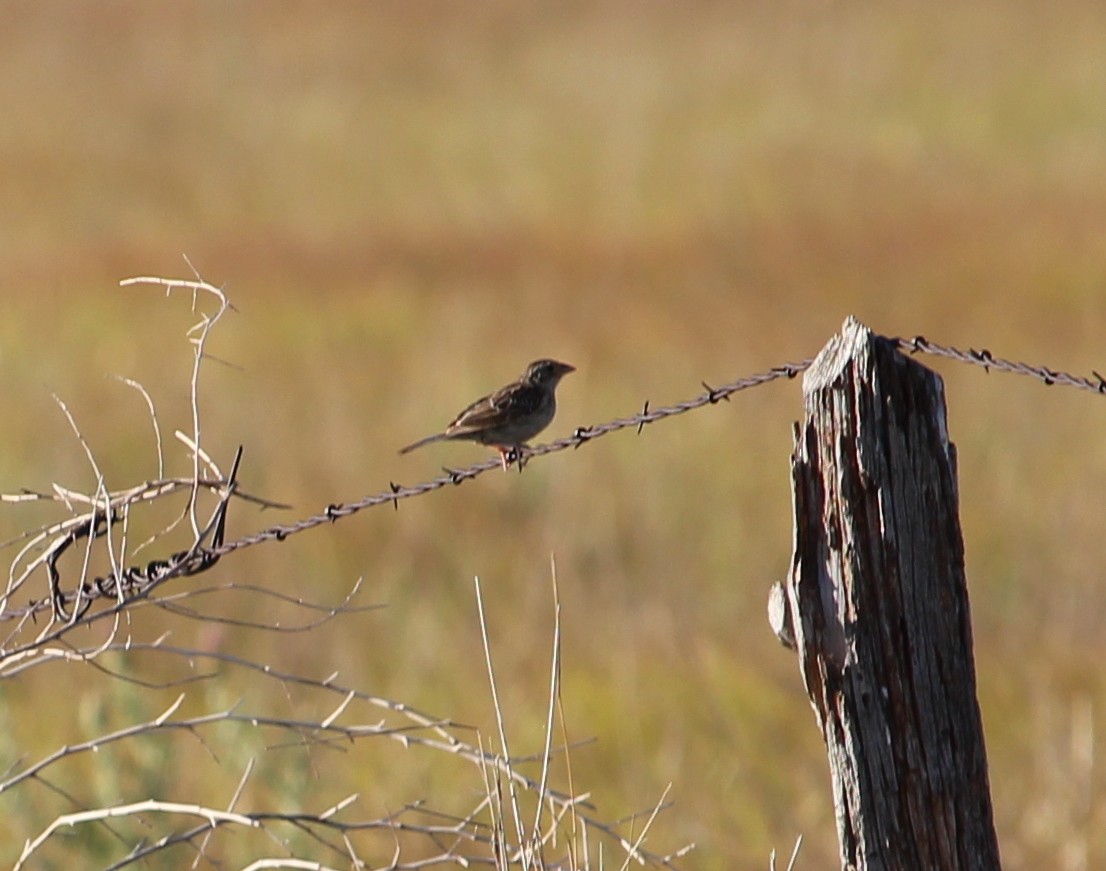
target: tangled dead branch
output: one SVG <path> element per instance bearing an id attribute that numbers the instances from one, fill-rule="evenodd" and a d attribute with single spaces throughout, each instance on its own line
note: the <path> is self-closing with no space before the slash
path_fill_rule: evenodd
<path id="1" fill-rule="evenodd" d="M 190 850 L 194 864 L 219 856 L 222 831 L 260 837 L 251 867 L 301 867 L 299 855 L 313 855 L 312 867 L 349 864 L 400 869 L 448 865 L 534 868 L 590 868 L 592 844 L 607 843 L 606 854 L 649 867 L 669 867 L 691 847 L 664 854 L 645 849 L 645 838 L 664 802 L 615 824 L 602 821 L 584 793 L 554 789 L 552 775 L 560 759 L 568 767 L 572 744 L 553 741 L 553 704 L 559 708 L 559 610 L 545 747 L 537 756 L 511 756 L 498 700 L 501 749 L 493 752 L 472 729 L 339 682 L 336 674 L 320 679 L 220 651 L 169 645 L 168 636 L 143 641 L 140 609 L 151 606 L 214 625 L 221 619 L 192 608 L 190 600 L 232 589 L 309 613 L 299 624 L 266 620 L 225 622 L 271 632 L 309 632 L 375 606 L 359 604 L 360 581 L 336 604 L 309 602 L 238 582 L 204 589 L 166 587 L 171 579 L 203 573 L 226 555 L 227 515 L 232 502 L 262 508 L 288 507 L 240 489 L 241 447 L 226 471 L 204 448 L 199 392 L 210 332 L 231 307 L 224 293 L 206 282 L 146 278 L 124 281 L 192 294 L 192 311 L 199 316 L 188 332 L 194 353 L 189 385 L 191 426 L 174 434 L 189 456 L 190 474 L 168 475 L 160 421 L 152 395 L 134 380 L 123 380 L 144 397 L 157 450 L 157 473 L 140 483 L 110 488 L 93 447 L 65 402 L 57 401 L 86 457 L 97 485 L 88 493 L 56 483 L 45 491 L 24 490 L 0 496 L 0 505 L 57 505 L 66 515 L 1 543 L 16 550 L 0 600 L 0 618 L 9 628 L 0 645 L 0 682 L 48 668 L 86 668 L 145 699 L 148 694 L 177 688 L 176 698 L 160 711 L 67 743 L 35 760 L 22 758 L 0 775 L 0 795 L 43 785 L 63 805 L 52 819 L 40 823 L 12 861 L 19 870 L 44 861 L 66 861 L 67 851 L 106 831 L 118 857 L 103 867 L 128 868 L 161 854 Z M 378 738 L 470 765 L 480 795 L 463 814 L 435 811 L 417 799 L 379 817 L 365 812 L 359 794 L 348 795 L 321 809 L 246 809 L 259 766 L 283 751 L 351 753 Z M 250 757 L 228 802 L 186 800 L 174 795 L 117 796 L 103 803 L 72 783 L 82 764 L 125 768 L 133 746 L 167 746 L 177 736 L 192 736 L 211 750 L 212 764 L 222 771 L 228 746 L 255 744 L 264 749 L 261 763 Z M 292 686 L 314 696 L 322 713 L 290 716 L 249 709 L 243 701 L 202 713 L 185 713 L 195 702 L 194 684 L 206 685 L 229 672 L 248 675 L 252 683 L 273 684 L 275 697 Z M 137 544 L 131 542 L 140 512 L 184 500 L 169 522 Z M 142 563 L 138 555 L 161 548 L 184 529 L 188 544 Z M 43 584 L 28 607 L 16 603 Z M 262 845 L 283 844 L 270 858 Z M 512 814 L 502 802 L 504 791 L 510 791 Z M 387 844 L 390 857 L 382 859 L 381 844 Z M 492 650 L 485 634 L 489 671 Z M 527 773 L 537 763 L 541 774 Z"/>

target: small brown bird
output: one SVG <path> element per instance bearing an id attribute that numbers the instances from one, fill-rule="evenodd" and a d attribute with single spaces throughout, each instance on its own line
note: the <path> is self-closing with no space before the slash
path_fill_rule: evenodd
<path id="1" fill-rule="evenodd" d="M 576 369 L 571 365 L 549 359 L 541 359 L 530 364 L 518 380 L 472 403 L 457 415 L 444 431 L 417 441 L 401 449 L 399 453 L 406 453 L 429 443 L 448 440 L 468 440 L 493 447 L 499 452 L 504 470 L 508 469 L 508 458 L 513 451 L 520 458 L 522 446 L 552 423 L 556 410 L 555 390 L 562 377 Z"/>

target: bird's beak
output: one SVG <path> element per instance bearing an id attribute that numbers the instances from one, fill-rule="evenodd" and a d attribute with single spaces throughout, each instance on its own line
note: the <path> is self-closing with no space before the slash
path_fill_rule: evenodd
<path id="1" fill-rule="evenodd" d="M 575 367 L 569 364 L 565 363 L 558 363 L 559 369 L 559 374 L 564 375 L 576 371 Z"/>

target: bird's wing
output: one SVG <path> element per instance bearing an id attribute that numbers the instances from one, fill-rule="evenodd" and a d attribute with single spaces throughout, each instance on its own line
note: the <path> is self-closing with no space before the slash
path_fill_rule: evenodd
<path id="1" fill-rule="evenodd" d="M 540 409 L 546 400 L 547 391 L 541 387 L 526 383 L 515 383 L 498 391 L 490 397 L 490 402 L 499 414 L 521 415 L 523 416 L 535 413 Z"/>
<path id="2" fill-rule="evenodd" d="M 516 383 L 501 389 L 476 401 L 463 410 L 446 429 L 446 434 L 452 437 L 461 436 L 495 427 L 503 426 L 506 420 L 534 413 L 541 407 L 544 397 L 543 390 L 532 385 Z"/>

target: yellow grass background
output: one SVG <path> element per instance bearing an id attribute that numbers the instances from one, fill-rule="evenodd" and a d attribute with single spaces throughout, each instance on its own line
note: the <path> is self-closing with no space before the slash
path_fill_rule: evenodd
<path id="1" fill-rule="evenodd" d="M 397 447 L 441 427 L 464 404 L 547 354 L 575 363 L 549 436 L 696 394 L 701 380 L 717 383 L 815 353 L 849 313 L 886 335 L 918 335 L 1082 373 L 1106 367 L 1106 14 L 1102 3 L 636 3 L 605 3 L 9 4 L 0 33 L 0 291 L 6 306 L 0 324 L 0 490 L 95 483 L 51 393 L 67 400 L 114 487 L 154 477 L 154 445 L 140 399 L 106 375 L 136 377 L 152 391 L 166 428 L 187 428 L 188 299 L 115 284 L 136 273 L 191 277 L 182 253 L 238 307 L 217 332 L 203 386 L 206 447 L 225 462 L 242 442 L 246 488 L 295 505 L 285 520 L 484 457 L 476 446 L 440 445 L 400 458 Z M 573 776 L 608 820 L 651 806 L 670 782 L 672 803 L 648 842 L 658 852 L 697 842 L 684 868 L 760 867 L 804 833 L 801 869 L 834 867 L 837 851 L 826 762 L 793 658 L 776 643 L 763 616 L 768 585 L 788 568 L 790 426 L 802 412 L 798 381 L 740 394 L 732 402 L 533 463 L 523 476 L 498 474 L 239 555 L 208 575 L 332 603 L 361 576 L 368 600 L 388 607 L 287 637 L 160 617 L 130 630 L 146 640 L 169 628 L 181 645 L 201 644 L 351 685 L 493 730 L 471 583 L 481 577 L 515 752 L 540 750 L 552 620 L 550 561 L 555 556 L 565 623 L 564 702 L 573 737 L 597 740 L 572 752 Z M 924 359 L 946 376 L 953 439 L 957 444 L 979 682 L 999 838 L 1007 869 L 1086 869 L 1106 866 L 1106 767 L 1096 742 L 1106 716 L 1106 446 L 1102 398 Z M 351 752 L 349 759 L 288 749 L 246 795 L 253 808 L 303 801 L 320 810 L 352 790 L 378 815 L 420 798 L 456 810 L 474 803 L 479 779 L 425 754 Z M 0 685 L 2 767 L 156 714 L 180 689 L 140 690 L 76 665 Z M 182 740 L 171 757 L 131 755 L 122 769 L 84 762 L 87 781 L 66 786 L 88 806 L 154 797 L 225 803 L 243 765 Z M 0 860 L 69 805 L 44 788 L 0 797 Z M 303 715 L 307 700 L 239 675 L 190 688 L 192 713 L 237 700 Z M 279 518 L 235 507 L 230 535 L 244 534 Z M 82 847 L 98 868 L 120 845 L 84 830 Z M 30 524 L 31 510 L 4 507 L 4 539 Z M 221 612 L 259 616 L 244 595 Z"/>

